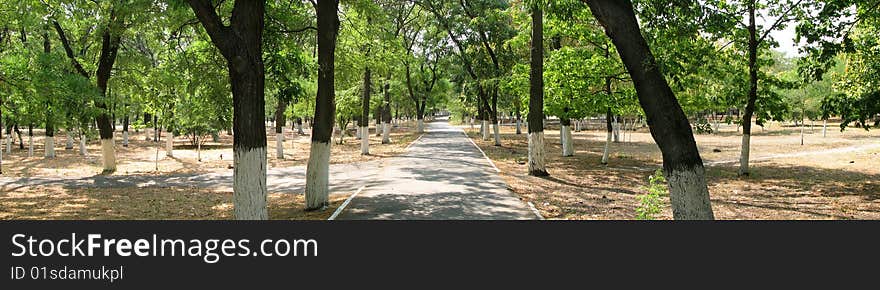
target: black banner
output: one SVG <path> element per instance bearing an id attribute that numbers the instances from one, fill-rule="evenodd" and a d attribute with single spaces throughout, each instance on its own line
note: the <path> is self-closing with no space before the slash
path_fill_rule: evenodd
<path id="1" fill-rule="evenodd" d="M 378 285 L 401 285 L 411 289 L 478 281 L 495 286 L 549 285 L 562 282 L 582 285 L 623 275 L 638 280 L 649 277 L 673 277 L 684 274 L 706 277 L 744 271 L 760 276 L 790 271 L 805 274 L 820 270 L 823 275 L 864 262 L 875 266 L 880 256 L 880 248 L 874 238 L 880 222 L 652 222 L 584 222 L 424 221 L 244 222 L 62 221 L 44 222 L 8 221 L 0 223 L 3 242 L 3 277 L 0 289 L 155 289 L 159 287 L 206 289 L 210 287 L 223 289 L 269 285 L 305 286 Z M 854 273 L 861 271 L 874 272 L 872 266 L 847 271 Z M 630 279 L 619 280 L 621 286 L 634 282 Z"/>

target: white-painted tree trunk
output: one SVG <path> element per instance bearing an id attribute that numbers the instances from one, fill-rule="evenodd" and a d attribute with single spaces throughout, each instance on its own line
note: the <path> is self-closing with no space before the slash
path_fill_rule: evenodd
<path id="1" fill-rule="evenodd" d="M 33 137 L 32 135 L 29 135 L 28 142 L 28 157 L 33 157 L 34 150 Z"/>
<path id="2" fill-rule="evenodd" d="M 474 119 L 473 118 L 469 118 L 470 127 L 472 130 L 475 129 L 474 123 Z"/>
<path id="3" fill-rule="evenodd" d="M 151 134 L 151 130 L 149 128 L 145 128 L 145 141 L 152 141 Z"/>
<path id="4" fill-rule="evenodd" d="M 483 131 L 482 132 L 482 140 L 484 141 L 488 141 L 490 137 L 489 134 L 490 131 L 489 122 L 488 120 L 483 120 L 482 123 L 481 127 Z"/>
<path id="5" fill-rule="evenodd" d="M 370 138 L 369 137 L 369 133 L 366 133 L 364 138 L 361 139 L 361 154 L 364 155 L 368 155 L 370 154 L 369 149 L 369 142 Z M 369 132 L 369 128 L 367 127 L 363 127 L 360 129 L 364 132 Z"/>
<path id="6" fill-rule="evenodd" d="M 827 120 L 823 120 L 823 138 L 826 138 L 827 136 Z"/>
<path id="7" fill-rule="evenodd" d="M 6 141 L 6 148 L 7 154 L 11 154 L 12 152 L 12 134 L 10 133 L 11 134 L 7 134 Z"/>
<path id="8" fill-rule="evenodd" d="M 338 144 L 343 144 L 345 135 L 345 132 L 340 129 L 337 134 L 339 138 L 338 140 Z"/>
<path id="9" fill-rule="evenodd" d="M 518 135 L 522 134 L 522 121 L 519 119 L 517 119 L 516 122 L 516 134 Z"/>
<path id="10" fill-rule="evenodd" d="M 417 125 L 418 131 L 416 132 L 420 133 L 424 133 L 424 120 L 421 120 L 421 119 L 417 121 Z"/>
<path id="11" fill-rule="evenodd" d="M 801 123 L 801 144 L 802 146 L 805 145 L 805 123 L 803 120 Z"/>
<path id="12" fill-rule="evenodd" d="M 607 134 L 606 142 L 602 159 L 602 164 L 607 164 L 609 163 L 609 159 L 613 134 L 610 130 Z"/>
<path id="13" fill-rule="evenodd" d="M 751 172 L 749 172 L 750 138 L 750 134 L 743 134 L 741 154 L 740 167 L 739 171 L 740 175 L 747 175 Z"/>
<path id="14" fill-rule="evenodd" d="M 202 161 L 201 154 L 201 137 L 197 135 L 195 138 L 197 146 L 197 158 L 198 162 L 200 162 Z"/>
<path id="15" fill-rule="evenodd" d="M 171 132 L 167 132 L 166 137 L 166 156 L 170 157 L 174 157 L 173 150 L 174 138 L 174 134 Z"/>
<path id="16" fill-rule="evenodd" d="M 236 149 L 234 153 L 234 180 L 233 184 L 234 196 L 234 215 L 237 220 L 268 220 L 267 197 L 266 186 L 267 154 L 265 146 L 248 150 L 244 149 Z"/>
<path id="17" fill-rule="evenodd" d="M 627 119 L 624 118 L 623 120 L 622 129 L 622 133 L 623 137 L 622 138 L 624 143 L 626 143 L 627 131 Z"/>
<path id="18" fill-rule="evenodd" d="M 498 123 L 494 123 L 493 126 L 495 144 L 493 145 L 498 146 L 502 146 L 501 142 L 500 133 L 500 124 Z"/>
<path id="19" fill-rule="evenodd" d="M 714 117 L 714 134 L 718 134 L 720 131 L 720 123 L 717 114 Z"/>
<path id="20" fill-rule="evenodd" d="M 284 159 L 284 134 L 282 133 L 276 133 L 276 157 L 279 159 Z"/>
<path id="21" fill-rule="evenodd" d="M 382 144 L 390 144 L 391 142 L 390 137 L 390 133 L 392 125 L 385 123 L 384 122 L 382 126 L 383 130 Z"/>
<path id="22" fill-rule="evenodd" d="M 123 147 L 128 147 L 129 143 L 129 133 L 128 131 L 124 131 L 123 134 Z"/>
<path id="23" fill-rule="evenodd" d="M 563 151 L 561 156 L 566 157 L 574 156 L 573 136 L 572 135 L 571 126 L 562 126 L 561 133 L 562 142 L 563 146 L 562 145 Z"/>
<path id="24" fill-rule="evenodd" d="M 530 173 L 538 171 L 541 172 L 547 172 L 545 162 L 545 147 L 544 132 L 539 132 L 535 133 L 529 133 L 529 154 L 528 159 L 529 171 Z"/>
<path id="25" fill-rule="evenodd" d="M 330 144 L 321 142 L 311 142 L 310 156 L 307 167 L 305 196 L 307 209 L 319 209 L 324 208 L 329 205 L 329 168 Z"/>
<path id="26" fill-rule="evenodd" d="M 115 141 L 112 137 L 111 139 L 101 139 L 102 151 L 102 156 L 104 172 L 107 173 L 115 172 L 117 167 L 116 166 Z"/>
<path id="27" fill-rule="evenodd" d="M 665 172 L 667 180 L 672 204 L 674 219 L 679 220 L 714 220 L 714 213 L 703 209 L 711 208 L 708 190 L 706 186 L 705 169 L 701 166 L 690 168 L 684 168 Z"/>
<path id="28" fill-rule="evenodd" d="M 355 136 L 357 140 L 361 140 L 363 135 L 363 131 L 362 128 L 364 127 L 356 127 L 356 136 Z"/>
<path id="29" fill-rule="evenodd" d="M 79 153 L 81 156 L 85 156 L 87 153 L 86 146 L 87 138 L 85 135 L 81 135 L 80 141 L 79 144 Z"/>
<path id="30" fill-rule="evenodd" d="M 54 137 L 46 136 L 44 141 L 45 143 L 45 157 L 48 158 L 54 158 L 56 157 L 54 145 Z"/>
<path id="31" fill-rule="evenodd" d="M 70 133 L 71 132 L 66 132 L 66 143 L 65 150 L 71 150 L 74 148 L 73 139 Z"/>
<path id="32" fill-rule="evenodd" d="M 619 143 L 620 141 L 620 124 L 617 117 L 614 117 L 613 126 L 612 124 L 613 135 L 613 139 L 614 143 Z"/>

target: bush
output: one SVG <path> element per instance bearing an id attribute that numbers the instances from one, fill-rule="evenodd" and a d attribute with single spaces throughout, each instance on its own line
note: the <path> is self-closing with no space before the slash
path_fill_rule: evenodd
<path id="1" fill-rule="evenodd" d="M 662 211 L 662 198 L 668 195 L 668 189 L 666 180 L 661 169 L 658 169 L 655 174 L 649 177 L 649 186 L 644 188 L 649 192 L 647 194 L 639 196 L 640 206 L 636 209 L 637 215 L 636 220 L 654 220 L 658 214 Z"/>

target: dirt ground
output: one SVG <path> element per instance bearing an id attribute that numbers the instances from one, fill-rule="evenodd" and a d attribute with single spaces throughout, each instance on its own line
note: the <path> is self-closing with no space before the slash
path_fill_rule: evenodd
<path id="1" fill-rule="evenodd" d="M 199 188 L 158 187 L 128 188 L 72 188 L 56 186 L 17 187 L 0 193 L 0 219 L 33 220 L 108 220 L 124 219 L 167 220 L 205 220 L 233 218 L 232 193 Z M 232 136 L 222 134 L 219 142 L 209 142 L 202 146 L 200 163 L 197 150 L 186 137 L 175 138 L 174 158 L 166 155 L 164 139 L 157 143 L 145 140 L 145 131 L 131 132 L 129 147 L 123 147 L 121 132 L 116 132 L 118 170 L 112 175 L 155 175 L 227 171 L 232 164 Z M 13 154 L 3 153 L 3 177 L 88 177 L 101 174 L 102 168 L 99 141 L 88 142 L 88 155 L 80 157 L 77 145 L 73 150 L 65 150 L 66 137 L 62 134 L 56 136 L 56 159 L 44 159 L 43 131 L 35 131 L 33 158 L 28 156 L 27 144 L 23 150 L 13 144 Z M 408 145 L 418 137 L 412 124 L 405 122 L 391 132 L 392 144 L 383 145 L 373 129 L 370 139 L 371 156 L 360 155 L 360 141 L 348 135 L 342 145 L 337 144 L 338 134 L 333 139 L 331 163 L 346 163 L 372 160 L 397 155 L 403 152 Z M 271 219 L 292 220 L 326 220 L 351 193 L 331 193 L 331 206 L 325 210 L 305 213 L 303 195 L 269 193 L 269 213 Z M 276 141 L 273 127 L 268 135 L 268 167 L 292 167 L 306 164 L 309 152 L 310 136 L 300 136 L 288 128 L 285 132 L 285 159 L 276 159 Z M 155 166 L 158 147 L 158 172 Z M 28 136 L 23 136 L 26 145 Z M 353 128 L 348 134 L 354 135 Z"/>
<path id="2" fill-rule="evenodd" d="M 716 219 L 880 219 L 880 132 L 853 128 L 841 133 L 837 124 L 829 125 L 827 137 L 823 137 L 821 125 L 806 130 L 805 145 L 801 146 L 800 128 L 774 123 L 764 130 L 757 127 L 752 137 L 752 176 L 740 178 L 737 173 L 741 138 L 735 126 L 722 126 L 722 131 L 714 135 L 697 135 L 696 139 L 707 168 L 708 183 Z M 547 165 L 551 178 L 528 177 L 526 164 L 528 143 L 526 135 L 516 135 L 513 126 L 504 126 L 502 132 L 503 147 L 496 147 L 492 141 L 483 141 L 469 126 L 465 129 L 502 171 L 502 176 L 522 199 L 532 202 L 545 217 L 553 219 L 634 219 L 639 196 L 646 193 L 647 177 L 662 166 L 661 153 L 645 127 L 613 144 L 610 165 L 602 165 L 601 160 L 606 132 L 597 130 L 574 133 L 576 156 L 562 158 L 558 126 L 546 131 Z M 661 219 L 672 219 L 667 195 Z"/>
<path id="3" fill-rule="evenodd" d="M 117 159 L 117 170 L 113 175 L 150 175 L 176 173 L 212 172 L 229 170 L 233 163 L 232 136 L 221 134 L 220 142 L 208 142 L 201 147 L 201 161 L 199 161 L 197 147 L 186 137 L 179 136 L 175 138 L 173 157 L 167 156 L 165 148 L 165 132 L 160 143 L 145 141 L 145 131 L 131 132 L 129 147 L 122 147 L 122 133 L 117 130 L 115 138 Z M 55 136 L 56 159 L 44 158 L 43 132 L 35 130 L 34 143 L 34 157 L 28 157 L 28 136 L 23 136 L 26 149 L 19 149 L 18 143 L 14 145 L 12 154 L 3 153 L 2 172 L 4 177 L 52 177 L 56 176 L 75 177 L 93 176 L 102 173 L 102 164 L 99 140 L 91 140 L 87 145 L 87 156 L 80 156 L 76 142 L 73 150 L 65 150 L 66 137 L 63 133 Z M 403 152 L 406 146 L 418 137 L 413 128 L 415 124 L 403 123 L 398 127 L 393 129 L 391 133 L 392 144 L 381 144 L 381 137 L 376 136 L 374 128 L 370 137 L 370 151 L 372 155 L 364 156 L 360 154 L 360 141 L 354 138 L 354 129 L 350 130 L 343 145 L 337 145 L 338 135 L 334 136 L 331 157 L 332 164 L 366 161 L 397 155 Z M 276 154 L 276 139 L 274 128 L 270 128 L 267 141 L 268 167 L 291 167 L 305 165 L 308 158 L 311 136 L 298 134 L 286 127 L 284 147 L 285 159 L 277 159 Z M 5 134 L 2 147 L 5 151 Z"/>
<path id="4" fill-rule="evenodd" d="M 0 194 L 0 220 L 166 220 L 210 220 L 233 219 L 232 193 L 195 188 L 164 188 L 160 187 L 138 188 L 80 189 L 57 187 L 30 187 Z M 331 194 L 330 199 L 331 203 L 327 210 L 308 212 L 303 210 L 303 195 L 269 193 L 269 211 L 270 219 L 285 220 L 326 220 L 350 194 Z"/>

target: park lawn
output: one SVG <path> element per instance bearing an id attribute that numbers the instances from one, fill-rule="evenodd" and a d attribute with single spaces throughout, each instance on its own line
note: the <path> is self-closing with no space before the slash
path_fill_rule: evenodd
<path id="1" fill-rule="evenodd" d="M 138 188 L 67 188 L 56 186 L 40 186 L 7 190 L 0 193 L 0 220 L 225 220 L 233 218 L 232 193 L 194 188 L 164 188 L 160 187 Z M 331 194 L 329 207 L 325 210 L 304 212 L 304 195 L 269 193 L 269 219 L 278 220 L 326 220 L 351 193 Z"/>
<path id="2" fill-rule="evenodd" d="M 525 201 L 532 202 L 545 217 L 551 219 L 634 219 L 639 202 L 638 197 L 646 192 L 647 177 L 662 166 L 660 152 L 645 128 L 632 135 L 632 142 L 614 144 L 609 166 L 600 164 L 605 133 L 600 131 L 575 132 L 576 156 L 562 158 L 558 128 L 546 131 L 547 167 L 552 177 L 538 178 L 527 175 L 527 135 L 515 135 L 513 127 L 505 126 L 502 131 L 502 146 L 497 148 L 492 140 L 484 141 L 468 127 L 469 134 L 474 140 L 498 166 L 510 188 Z M 870 149 L 847 152 L 799 156 L 752 162 L 752 176 L 743 178 L 737 175 L 738 163 L 727 163 L 707 167 L 708 182 L 716 219 L 880 219 L 880 167 L 880 147 Z M 755 135 L 753 141 L 752 157 L 825 150 L 851 146 L 870 146 L 878 143 L 880 134 L 856 129 L 842 133 L 830 130 L 827 138 L 822 138 L 820 133 L 808 135 L 807 145 L 800 147 L 800 131 L 778 126 L 778 131 L 770 130 Z M 731 131 L 715 135 L 696 135 L 697 142 L 705 161 L 737 160 L 740 136 Z M 672 214 L 667 196 L 660 219 L 672 219 Z"/>
<path id="3" fill-rule="evenodd" d="M 201 163 L 198 158 L 197 148 L 184 137 L 178 136 L 175 140 L 174 157 L 166 156 L 164 134 L 162 141 L 157 143 L 145 141 L 145 131 L 131 132 L 129 147 L 122 147 L 122 133 L 116 130 L 117 170 L 113 175 L 154 175 L 215 172 L 230 170 L 233 163 L 232 136 L 221 134 L 220 142 L 208 142 L 202 146 Z M 87 156 L 80 156 L 76 145 L 73 150 L 64 150 L 66 139 L 63 134 L 56 134 L 56 158 L 50 159 L 44 158 L 43 136 L 42 131 L 36 131 L 34 138 L 34 157 L 28 157 L 27 145 L 23 150 L 13 144 L 13 154 L 3 152 L 2 177 L 85 177 L 101 174 L 102 168 L 99 140 L 93 140 L 88 143 Z M 338 136 L 334 136 L 330 164 L 336 164 L 369 161 L 398 155 L 404 152 L 405 148 L 421 134 L 415 133 L 414 122 L 405 122 L 391 131 L 392 144 L 381 144 L 381 137 L 376 136 L 375 128 L 371 128 L 370 145 L 371 155 L 360 155 L 360 141 L 348 135 L 342 145 L 337 144 Z M 267 155 L 269 168 L 304 166 L 308 161 L 311 139 L 309 135 L 297 135 L 288 128 L 285 132 L 285 160 L 276 157 L 276 137 L 273 129 L 268 130 Z M 158 170 L 155 169 L 158 148 Z M 355 130 L 351 129 L 348 134 L 353 135 Z M 27 144 L 27 135 L 23 141 Z"/>

